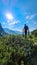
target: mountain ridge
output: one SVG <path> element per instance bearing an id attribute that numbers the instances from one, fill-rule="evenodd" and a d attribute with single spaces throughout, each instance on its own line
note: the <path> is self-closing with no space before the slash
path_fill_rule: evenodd
<path id="1" fill-rule="evenodd" d="M 9 34 L 20 34 L 23 33 L 18 31 L 7 29 L 9 28 L 4 28 L 4 31 Z"/>

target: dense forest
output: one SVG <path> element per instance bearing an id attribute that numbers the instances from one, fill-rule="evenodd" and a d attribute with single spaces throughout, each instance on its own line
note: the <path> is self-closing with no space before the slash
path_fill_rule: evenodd
<path id="1" fill-rule="evenodd" d="M 29 36 L 25 39 L 26 38 L 22 35 L 21 34 L 17 35 L 13 35 L 1 36 L 0 39 L 0 65 L 37 65 L 37 39 L 36 32 L 34 35 L 33 31 L 31 35 L 27 35 Z"/>

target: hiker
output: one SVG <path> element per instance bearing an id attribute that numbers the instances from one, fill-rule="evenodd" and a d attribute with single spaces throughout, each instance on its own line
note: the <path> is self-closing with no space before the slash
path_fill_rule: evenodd
<path id="1" fill-rule="evenodd" d="M 29 34 L 29 29 L 27 25 L 25 23 L 24 29 L 23 27 L 23 32 L 25 36 L 25 38 L 27 38 L 27 34 Z"/>

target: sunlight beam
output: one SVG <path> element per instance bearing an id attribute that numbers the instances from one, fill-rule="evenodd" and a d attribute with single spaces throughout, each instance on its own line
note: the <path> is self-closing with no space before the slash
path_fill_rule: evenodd
<path id="1" fill-rule="evenodd" d="M 6 13 L 6 18 L 9 20 L 13 20 L 13 17 L 11 13 Z"/>

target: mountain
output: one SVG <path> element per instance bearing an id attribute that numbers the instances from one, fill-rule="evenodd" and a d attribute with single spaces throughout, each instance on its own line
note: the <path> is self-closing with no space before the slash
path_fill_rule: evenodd
<path id="1" fill-rule="evenodd" d="M 3 36 L 9 34 L 21 34 L 21 32 L 13 30 L 11 30 L 7 28 L 3 28 L 0 22 L 0 36 Z"/>
<path id="2" fill-rule="evenodd" d="M 21 32 L 13 30 L 7 29 L 9 28 L 4 28 L 4 31 L 9 34 L 21 34 Z"/>
<path id="3" fill-rule="evenodd" d="M 1 22 L 0 25 L 0 36 L 4 36 L 6 34 L 3 28 L 2 27 Z"/>

